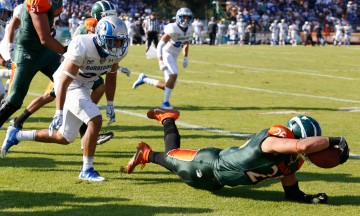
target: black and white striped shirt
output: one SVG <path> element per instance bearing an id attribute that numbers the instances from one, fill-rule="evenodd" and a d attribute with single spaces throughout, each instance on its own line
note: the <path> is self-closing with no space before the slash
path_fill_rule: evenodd
<path id="1" fill-rule="evenodd" d="M 149 32 L 147 31 L 152 31 L 159 32 L 160 27 L 160 23 L 158 19 L 147 19 L 146 26 L 146 31 Z"/>

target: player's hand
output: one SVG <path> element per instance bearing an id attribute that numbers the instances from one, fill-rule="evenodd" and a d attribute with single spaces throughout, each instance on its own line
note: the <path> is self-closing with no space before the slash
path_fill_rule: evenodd
<path id="1" fill-rule="evenodd" d="M 335 147 L 339 148 L 340 152 L 339 158 L 340 164 L 342 164 L 346 162 L 349 157 L 349 148 L 347 143 L 344 137 L 341 137 L 340 143 L 336 146 Z"/>
<path id="2" fill-rule="evenodd" d="M 4 65 L 7 69 L 11 69 L 12 67 L 12 62 L 10 58 L 9 60 L 5 61 Z"/>
<path id="3" fill-rule="evenodd" d="M 131 71 L 127 68 L 119 67 L 119 71 L 125 74 L 126 74 L 127 77 L 130 77 Z"/>
<path id="4" fill-rule="evenodd" d="M 113 101 L 109 101 L 107 102 L 106 113 L 107 117 L 110 118 L 109 123 L 108 121 L 108 125 L 113 124 L 111 123 L 115 122 L 115 114 L 114 110 Z"/>
<path id="5" fill-rule="evenodd" d="M 184 57 L 183 62 L 183 66 L 185 69 L 188 65 L 188 58 L 186 57 Z"/>
<path id="6" fill-rule="evenodd" d="M 161 71 L 163 71 L 167 69 L 168 69 L 164 62 L 162 61 L 163 60 L 159 61 L 159 67 Z"/>
<path id="7" fill-rule="evenodd" d="M 61 110 L 56 110 L 56 112 L 51 123 L 49 127 L 49 136 L 52 136 L 53 135 L 53 131 L 54 129 L 58 130 L 62 124 L 63 120 L 63 111 Z"/>
<path id="8" fill-rule="evenodd" d="M 306 194 L 308 203 L 317 204 L 326 204 L 328 199 L 328 196 L 324 193 L 318 193 L 320 194 L 312 195 L 307 195 Z"/>

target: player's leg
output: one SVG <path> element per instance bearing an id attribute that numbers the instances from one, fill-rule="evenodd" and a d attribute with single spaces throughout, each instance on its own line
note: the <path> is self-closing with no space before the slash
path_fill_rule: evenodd
<path id="1" fill-rule="evenodd" d="M 174 149 L 180 148 L 180 136 L 178 130 L 176 126 L 175 121 L 179 116 L 179 111 L 175 110 L 170 110 L 158 108 L 154 108 L 149 110 L 147 114 L 148 118 L 157 120 L 162 124 L 164 129 L 165 151 L 166 153 Z M 138 146 L 136 152 L 132 158 L 128 163 L 126 170 L 128 174 L 132 173 L 136 166 L 142 164 L 142 169 L 146 163 L 152 162 L 164 167 L 167 168 L 165 164 L 165 153 L 152 151 L 150 146 L 142 141 Z"/>
<path id="2" fill-rule="evenodd" d="M 176 84 L 178 72 L 178 67 L 176 63 L 177 56 L 174 56 L 168 53 L 164 53 L 163 56 L 164 63 L 167 65 L 168 69 L 164 70 L 165 82 L 166 82 L 164 92 L 164 97 L 163 102 L 161 106 L 163 108 L 172 109 L 172 108 L 170 104 L 170 100 L 171 94 Z"/>
<path id="3" fill-rule="evenodd" d="M 34 113 L 39 109 L 45 105 L 55 100 L 55 93 L 53 87 L 53 82 L 51 81 L 49 81 L 48 85 L 45 91 L 44 95 L 38 97 L 31 102 L 23 112 L 20 116 L 16 117 L 15 119 L 11 121 L 11 125 L 17 128 L 21 128 L 20 129 L 23 127 L 23 123 Z"/>

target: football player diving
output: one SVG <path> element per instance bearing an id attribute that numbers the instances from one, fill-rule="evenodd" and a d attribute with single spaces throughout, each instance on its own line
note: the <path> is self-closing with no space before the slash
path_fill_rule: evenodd
<path id="1" fill-rule="evenodd" d="M 313 195 L 309 195 L 300 190 L 296 174 L 304 162 L 304 155 L 321 151 L 328 148 L 338 148 L 341 152 L 338 159 L 340 164 L 346 162 L 349 156 L 349 149 L 344 137 L 322 137 L 320 125 L 315 120 L 310 117 L 305 116 L 292 118 L 288 123 L 288 127 L 277 125 L 265 129 L 261 131 L 243 145 L 239 147 L 230 147 L 225 149 L 213 148 L 205 148 L 197 150 L 180 149 L 180 136 L 175 122 L 179 115 L 179 111 L 175 110 L 168 110 L 160 108 L 156 108 L 148 111 L 147 115 L 149 119 L 154 119 L 163 125 L 165 146 L 165 153 L 157 152 L 153 151 L 149 145 L 143 142 L 139 143 L 137 150 L 133 157 L 128 163 L 126 169 L 127 174 L 131 174 L 137 165 L 145 166 L 146 163 L 154 163 L 160 165 L 178 175 L 182 181 L 190 186 L 198 189 L 213 190 L 220 189 L 225 186 L 253 185 L 267 179 L 280 179 L 284 190 L 286 199 L 299 202 L 310 203 L 327 203 L 328 196 L 324 193 Z"/>

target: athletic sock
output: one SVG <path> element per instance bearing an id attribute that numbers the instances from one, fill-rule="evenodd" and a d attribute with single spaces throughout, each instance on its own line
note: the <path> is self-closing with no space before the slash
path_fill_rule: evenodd
<path id="1" fill-rule="evenodd" d="M 88 169 L 93 167 L 94 157 L 95 156 L 84 156 L 83 154 L 83 166 L 82 170 L 88 170 Z"/>

